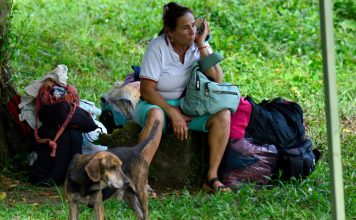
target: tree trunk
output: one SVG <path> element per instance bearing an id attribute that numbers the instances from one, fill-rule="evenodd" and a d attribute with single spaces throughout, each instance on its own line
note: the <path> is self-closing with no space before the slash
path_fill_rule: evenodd
<path id="1" fill-rule="evenodd" d="M 0 114 L 0 165 L 4 164 L 7 158 L 9 153 L 9 149 L 7 141 L 5 127 L 4 120 L 2 116 L 2 114 Z"/>
<path id="2" fill-rule="evenodd" d="M 3 115 L 4 108 L 3 107 L 8 101 L 16 92 L 16 91 L 10 82 L 12 71 L 9 64 L 10 56 L 9 40 L 10 36 L 10 26 L 11 18 L 12 0 L 0 0 L 0 96 L 1 106 L 0 123 L 0 164 L 4 163 L 8 157 L 9 150 L 6 135 L 5 123 Z"/>

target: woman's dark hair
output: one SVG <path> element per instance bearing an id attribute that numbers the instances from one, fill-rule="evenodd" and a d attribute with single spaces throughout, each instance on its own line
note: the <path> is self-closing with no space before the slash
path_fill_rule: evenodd
<path id="1" fill-rule="evenodd" d="M 163 6 L 163 27 L 159 34 L 160 35 L 164 33 L 166 28 L 173 30 L 176 28 L 177 24 L 177 20 L 182 16 L 187 13 L 189 13 L 193 14 L 192 10 L 190 8 L 182 6 L 174 2 L 171 2 Z"/>

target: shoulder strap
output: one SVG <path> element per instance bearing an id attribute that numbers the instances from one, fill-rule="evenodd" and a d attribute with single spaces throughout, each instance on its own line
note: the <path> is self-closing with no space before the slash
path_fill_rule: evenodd
<path id="1" fill-rule="evenodd" d="M 216 52 L 214 52 L 208 56 L 201 59 L 198 62 L 200 66 L 202 72 L 204 72 L 211 67 L 215 65 L 221 61 L 223 60 L 223 59 L 222 55 Z"/>

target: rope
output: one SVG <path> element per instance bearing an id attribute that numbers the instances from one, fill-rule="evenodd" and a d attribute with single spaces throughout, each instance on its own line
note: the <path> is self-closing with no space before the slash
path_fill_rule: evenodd
<path id="1" fill-rule="evenodd" d="M 71 109 L 66 119 L 60 128 L 57 132 L 55 137 L 53 140 L 46 138 L 40 138 L 38 131 L 38 112 L 36 109 L 36 116 L 34 133 L 37 143 L 44 144 L 48 144 L 52 149 L 51 153 L 50 154 L 51 157 L 55 157 L 56 156 L 56 152 L 57 144 L 56 142 L 63 133 L 68 124 L 71 120 L 74 114 L 77 107 L 78 106 L 74 103 L 72 103 L 71 105 L 70 103 Z"/>
<path id="2" fill-rule="evenodd" d="M 44 83 L 38 92 L 36 100 L 36 110 L 35 112 L 36 116 L 34 134 L 37 143 L 44 144 L 48 144 L 52 150 L 50 154 L 51 157 L 56 157 L 56 152 L 57 144 L 56 142 L 63 133 L 65 129 L 71 120 L 74 114 L 79 103 L 79 98 L 74 88 L 68 85 L 66 88 L 68 92 L 68 96 L 66 96 L 62 99 L 59 100 L 53 97 L 49 93 L 49 88 L 52 88 L 55 84 L 53 80 L 49 80 L 48 82 Z M 69 104 L 71 109 L 66 119 L 57 132 L 54 139 L 52 140 L 48 138 L 40 138 L 38 131 L 38 118 L 39 120 L 38 114 L 39 110 L 43 104 L 42 102 L 47 104 L 51 104 L 61 102 L 65 102 Z"/>

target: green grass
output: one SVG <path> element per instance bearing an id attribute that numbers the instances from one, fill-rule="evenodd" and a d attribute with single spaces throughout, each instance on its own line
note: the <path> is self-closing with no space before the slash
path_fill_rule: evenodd
<path id="1" fill-rule="evenodd" d="M 150 215 L 152 219 L 331 219 L 330 189 L 324 104 L 324 94 L 319 20 L 318 1 L 303 0 L 239 1 L 228 0 L 193 1 L 183 0 L 179 3 L 192 7 L 196 14 L 206 16 L 210 22 L 213 36 L 211 43 L 213 49 L 222 53 L 225 59 L 222 63 L 226 81 L 234 82 L 240 86 L 242 94 L 252 96 L 256 102 L 279 96 L 297 101 L 303 107 L 308 134 L 324 155 L 315 172 L 304 181 L 287 183 L 283 182 L 257 190 L 250 184 L 231 194 L 211 196 L 200 192 L 189 192 L 185 190 L 178 194 L 167 194 L 155 200 L 150 200 Z M 126 74 L 131 72 L 131 65 L 140 65 L 141 59 L 149 40 L 156 36 L 161 27 L 161 9 L 165 1 L 120 0 L 116 1 L 102 0 L 84 1 L 56 0 L 48 1 L 16 0 L 14 6 L 12 45 L 14 49 L 11 62 L 14 72 L 12 80 L 20 91 L 33 80 L 48 72 L 57 64 L 64 63 L 69 67 L 69 83 L 77 88 L 81 97 L 99 103 L 100 95 L 108 91 L 116 80 L 123 80 Z M 338 101 L 339 105 L 341 143 L 343 162 L 346 214 L 348 219 L 356 218 L 355 138 L 356 76 L 356 4 L 350 0 L 334 0 L 334 19 Z M 21 201 L 21 190 L 40 191 L 37 187 L 25 186 L 23 190 L 15 188 L 13 193 L 17 192 L 18 201 L 10 206 L 7 200 L 0 202 L 0 219 L 66 219 L 68 214 L 68 205 L 60 199 L 57 203 L 42 202 L 37 204 Z M 105 204 L 105 214 L 110 219 L 134 219 L 134 214 L 122 203 L 111 200 Z M 88 209 L 82 206 L 82 219 L 90 219 L 93 213 Z M 63 189 L 59 186 L 57 195 L 63 199 Z"/>

